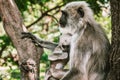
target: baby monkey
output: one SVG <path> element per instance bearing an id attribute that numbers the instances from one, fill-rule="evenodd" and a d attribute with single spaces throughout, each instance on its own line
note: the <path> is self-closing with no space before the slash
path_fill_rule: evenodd
<path id="1" fill-rule="evenodd" d="M 50 66 L 48 70 L 46 71 L 45 78 L 44 80 L 58 80 L 62 78 L 66 73 L 68 70 L 69 69 L 64 69 L 64 67 L 67 63 L 69 60 L 70 43 L 72 35 L 70 34 L 64 34 L 60 36 L 59 42 L 58 44 L 56 43 L 51 42 L 42 40 L 38 38 L 32 34 L 30 33 L 24 32 L 22 33 L 23 35 L 22 39 L 23 38 L 28 38 L 32 39 L 32 40 L 37 46 L 49 49 L 54 52 L 52 53 L 54 54 L 49 55 L 48 58 L 50 62 Z"/>

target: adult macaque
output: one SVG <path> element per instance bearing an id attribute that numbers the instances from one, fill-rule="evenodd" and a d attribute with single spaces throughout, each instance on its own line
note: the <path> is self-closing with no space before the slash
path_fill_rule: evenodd
<path id="1" fill-rule="evenodd" d="M 109 70 L 109 66 L 108 59 L 109 56 L 110 44 L 107 37 L 104 32 L 100 25 L 97 23 L 93 17 L 93 13 L 89 6 L 86 2 L 82 1 L 75 1 L 77 2 L 73 2 L 66 4 L 66 5 L 62 11 L 62 15 L 60 19 L 60 31 L 63 35 L 66 34 L 71 34 L 72 36 L 70 46 L 70 68 L 68 72 L 64 76 L 61 80 L 105 80 L 106 78 L 106 76 Z"/>

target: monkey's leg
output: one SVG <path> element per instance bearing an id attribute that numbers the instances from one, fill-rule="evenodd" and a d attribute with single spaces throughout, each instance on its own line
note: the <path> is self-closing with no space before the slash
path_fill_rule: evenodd
<path id="1" fill-rule="evenodd" d="M 67 72 L 65 76 L 64 76 L 59 80 L 78 80 L 79 78 L 79 74 L 78 76 L 79 72 L 77 69 L 71 69 L 71 70 Z"/>
<path id="2" fill-rule="evenodd" d="M 68 71 L 68 69 L 50 69 L 52 76 L 57 79 L 61 79 Z"/>
<path id="3" fill-rule="evenodd" d="M 28 38 L 32 39 L 32 41 L 38 45 L 38 46 L 49 49 L 53 51 L 55 48 L 55 46 L 56 48 L 58 44 L 53 42 L 45 41 L 38 38 L 31 33 L 27 32 L 22 32 L 22 36 L 23 34 L 22 38 Z"/>
<path id="4" fill-rule="evenodd" d="M 90 74 L 89 75 L 89 80 L 106 80 L 106 75 L 103 73 L 99 73 L 95 72 Z"/>

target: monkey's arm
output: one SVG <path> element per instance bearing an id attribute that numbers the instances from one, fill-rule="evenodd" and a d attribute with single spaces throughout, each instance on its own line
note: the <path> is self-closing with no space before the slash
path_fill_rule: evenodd
<path id="1" fill-rule="evenodd" d="M 34 40 L 37 45 L 42 47 L 45 48 L 49 49 L 53 51 L 57 46 L 59 44 L 52 42 L 46 41 L 36 38 L 38 39 Z"/>
<path id="2" fill-rule="evenodd" d="M 38 45 L 38 46 L 49 49 L 53 51 L 55 48 L 55 46 L 56 48 L 58 44 L 53 42 L 45 41 L 38 38 L 31 33 L 27 32 L 22 32 L 22 36 L 23 34 L 22 38 L 28 38 L 32 39 L 32 41 Z"/>

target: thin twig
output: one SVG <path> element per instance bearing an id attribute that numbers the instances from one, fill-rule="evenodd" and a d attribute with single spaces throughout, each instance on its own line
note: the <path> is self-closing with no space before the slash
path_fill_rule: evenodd
<path id="1" fill-rule="evenodd" d="M 65 4 L 58 6 L 57 6 L 51 9 L 50 9 L 42 14 L 37 20 L 30 24 L 31 25 L 25 26 L 28 28 L 35 24 L 39 21 L 50 12 L 53 10 L 54 10 L 63 6 Z"/>
<path id="2" fill-rule="evenodd" d="M 48 14 L 46 15 L 49 16 L 55 19 L 55 20 L 58 24 L 58 21 L 56 17 L 52 15 Z"/>

